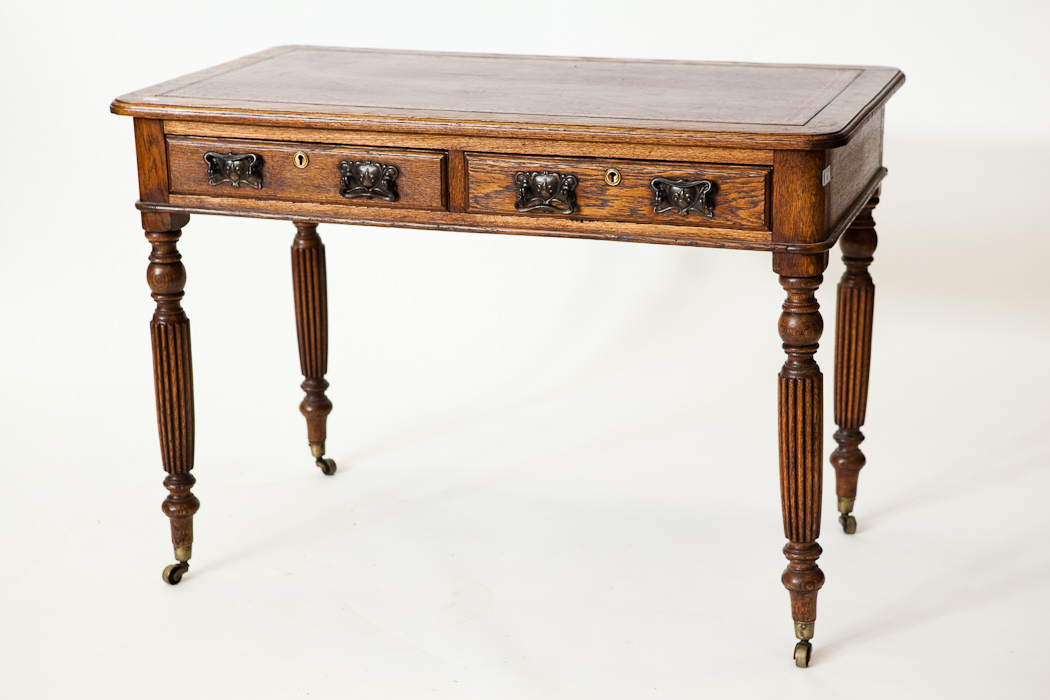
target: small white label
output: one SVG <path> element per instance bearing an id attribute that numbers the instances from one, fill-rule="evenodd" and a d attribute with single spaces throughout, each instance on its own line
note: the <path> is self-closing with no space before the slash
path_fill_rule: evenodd
<path id="1" fill-rule="evenodd" d="M 822 186 L 826 186 L 831 180 L 831 167 L 829 164 L 822 172 Z"/>

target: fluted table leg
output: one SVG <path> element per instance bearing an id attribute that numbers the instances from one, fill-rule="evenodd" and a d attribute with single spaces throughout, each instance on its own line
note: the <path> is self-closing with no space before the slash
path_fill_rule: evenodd
<path id="1" fill-rule="evenodd" d="M 795 652 L 796 665 L 808 666 L 816 616 L 817 593 L 824 583 L 824 575 L 815 562 L 822 552 L 817 542 L 820 526 L 822 477 L 822 420 L 823 378 L 814 357 L 824 327 L 815 294 L 822 280 L 820 275 L 812 277 L 780 277 L 780 282 L 788 294 L 779 323 L 779 329 L 787 359 L 779 375 L 779 448 L 781 494 L 785 535 L 789 541 L 783 551 L 789 563 L 781 579 L 789 592 L 796 636 L 799 640 Z"/>
<path id="2" fill-rule="evenodd" d="M 854 507 L 859 473 L 866 460 L 859 447 L 864 438 L 860 428 L 864 424 L 868 390 L 875 288 L 868 270 L 878 243 L 872 211 L 879 201 L 877 195 L 872 197 L 841 239 L 840 244 L 846 269 L 838 286 L 836 320 L 834 401 L 834 419 L 839 428 L 834 436 L 838 445 L 830 457 L 836 472 L 836 487 L 840 523 L 847 534 L 854 534 L 857 521 L 851 513 Z"/>
<path id="3" fill-rule="evenodd" d="M 147 231 L 146 236 L 152 246 L 147 276 L 156 308 L 151 324 L 151 334 L 159 435 L 163 467 L 168 474 L 163 483 L 170 493 L 162 505 L 163 512 L 169 517 L 176 563 L 164 569 L 163 579 L 171 584 L 177 584 L 189 567 L 193 537 L 193 516 L 199 508 L 199 501 L 190 491 L 196 480 L 190 473 L 194 457 L 194 404 L 189 321 L 181 305 L 186 278 L 186 272 L 176 246 L 182 230 Z"/>
<path id="4" fill-rule="evenodd" d="M 327 418 L 333 407 L 325 392 L 329 385 L 326 380 L 328 339 L 325 249 L 314 223 L 295 222 L 297 232 L 291 248 L 292 268 L 296 324 L 301 367 L 304 378 L 302 389 L 307 393 L 299 408 L 307 420 L 309 445 L 316 464 L 328 476 L 336 471 L 336 461 L 324 458 Z"/>

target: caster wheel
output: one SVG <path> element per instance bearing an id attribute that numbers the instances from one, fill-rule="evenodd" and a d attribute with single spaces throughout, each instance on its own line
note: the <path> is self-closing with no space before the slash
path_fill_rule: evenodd
<path id="1" fill-rule="evenodd" d="M 800 641 L 796 646 L 794 652 L 794 658 L 797 667 L 804 668 L 808 667 L 810 661 L 811 651 L 811 644 L 807 641 Z"/>
<path id="2" fill-rule="evenodd" d="M 188 562 L 181 562 L 176 564 L 170 565 L 165 568 L 162 575 L 164 581 L 171 585 L 176 585 L 181 581 L 183 574 L 187 572 L 189 568 Z"/>
<path id="3" fill-rule="evenodd" d="M 851 515 L 844 514 L 840 516 L 839 521 L 842 526 L 844 533 L 849 534 L 855 534 L 857 525 L 855 517 Z"/>
<path id="4" fill-rule="evenodd" d="M 337 468 L 336 462 L 333 459 L 321 458 L 317 460 L 316 464 L 325 475 L 332 475 L 336 472 Z"/>

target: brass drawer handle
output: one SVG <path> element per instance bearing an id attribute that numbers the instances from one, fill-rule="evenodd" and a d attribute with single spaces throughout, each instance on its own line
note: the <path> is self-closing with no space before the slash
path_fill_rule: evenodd
<path id="1" fill-rule="evenodd" d="M 654 193 L 654 213 L 662 213 L 673 210 L 684 216 L 691 211 L 695 211 L 709 218 L 714 218 L 714 207 L 713 196 L 716 188 L 713 182 L 705 179 L 692 181 L 678 179 L 656 178 L 650 182 Z"/>
<path id="2" fill-rule="evenodd" d="M 575 189 L 578 183 L 576 175 L 545 171 L 522 172 L 515 174 L 515 184 L 517 195 L 515 206 L 516 210 L 521 212 L 542 211 L 566 214 L 574 213 L 576 206 Z"/>
<path id="3" fill-rule="evenodd" d="M 263 178 L 262 173 L 263 161 L 262 157 L 254 153 L 240 154 L 209 151 L 204 154 L 204 159 L 208 166 L 209 184 L 215 186 L 228 181 L 234 188 L 244 185 L 257 189 L 263 188 Z"/>
<path id="4" fill-rule="evenodd" d="M 340 190 L 340 195 L 348 199 L 364 198 L 369 199 L 377 199 L 389 202 L 397 201 L 398 197 L 396 182 L 400 172 L 395 166 L 369 160 L 355 161 L 344 160 L 340 164 L 340 169 L 342 173 L 342 186 Z"/>

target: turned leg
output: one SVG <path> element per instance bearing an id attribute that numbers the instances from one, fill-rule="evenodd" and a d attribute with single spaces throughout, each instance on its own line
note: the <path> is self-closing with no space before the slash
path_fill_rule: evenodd
<path id="1" fill-rule="evenodd" d="M 879 201 L 876 194 L 867 204 L 843 236 L 840 243 L 846 268 L 838 286 L 835 347 L 834 418 L 839 428 L 833 436 L 838 444 L 830 458 L 836 472 L 836 487 L 840 523 L 847 534 L 854 534 L 857 520 L 851 514 L 855 501 L 859 472 L 866 460 L 859 447 L 864 438 L 860 428 L 864 423 L 867 398 L 871 347 L 874 295 L 875 290 L 868 268 L 877 245 L 877 239 L 872 211 Z"/>
<path id="2" fill-rule="evenodd" d="M 824 574 L 815 563 L 822 550 L 816 542 L 820 528 L 822 472 L 822 375 L 814 358 L 823 329 L 823 324 L 815 294 L 823 278 L 819 275 L 811 277 L 780 277 L 780 282 L 787 293 L 779 323 L 779 329 L 787 359 L 779 375 L 779 451 L 781 493 L 785 535 L 789 541 L 783 551 L 789 563 L 781 579 L 789 592 L 796 636 L 799 640 L 795 650 L 796 665 L 808 666 L 815 621 L 817 593 L 824 581 Z"/>
<path id="3" fill-rule="evenodd" d="M 186 272 L 176 245 L 182 230 L 147 231 L 146 236 L 152 246 L 147 277 L 157 307 L 151 322 L 151 334 L 159 435 L 163 466 L 168 475 L 163 482 L 169 493 L 162 506 L 163 512 L 169 517 L 176 563 L 167 567 L 163 574 L 164 580 L 173 585 L 178 583 L 189 567 L 193 536 L 192 518 L 199 508 L 199 500 L 190 492 L 195 480 L 191 473 L 194 455 L 194 408 L 189 321 L 180 303 L 184 293 Z"/>
<path id="4" fill-rule="evenodd" d="M 327 351 L 328 341 L 325 249 L 317 231 L 317 224 L 295 222 L 297 232 L 291 248 L 296 325 L 303 382 L 301 386 L 306 393 L 299 407 L 307 422 L 309 445 L 316 464 L 328 476 L 336 471 L 336 461 L 325 458 L 326 421 L 333 405 L 324 393 L 329 385 L 324 376 L 327 371 Z"/>

